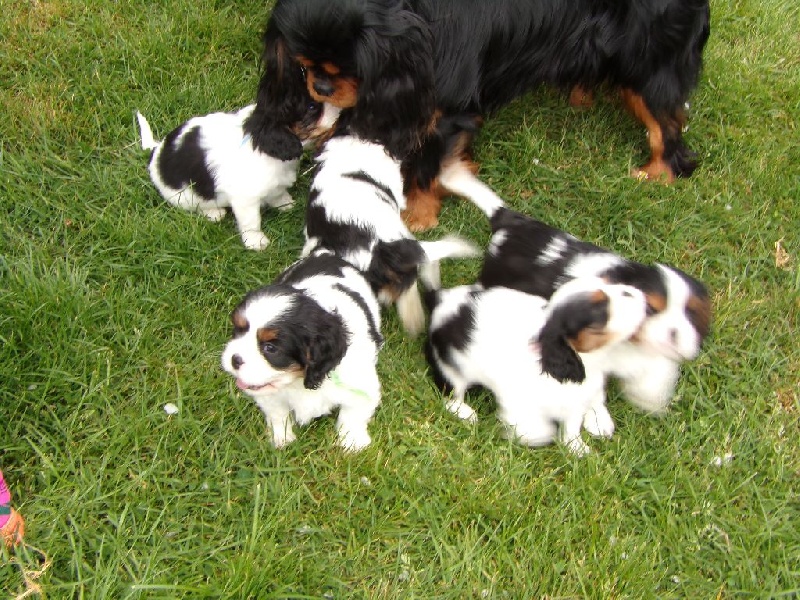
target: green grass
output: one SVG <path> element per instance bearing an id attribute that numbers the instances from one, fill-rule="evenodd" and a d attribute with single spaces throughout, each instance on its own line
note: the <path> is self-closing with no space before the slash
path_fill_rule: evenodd
<path id="1" fill-rule="evenodd" d="M 669 187 L 636 183 L 625 174 L 645 158 L 645 134 L 610 98 L 589 110 L 575 111 L 551 89 L 523 97 L 489 120 L 476 145 L 483 178 L 519 209 L 642 262 L 670 262 L 706 281 L 716 309 L 712 336 L 699 358 L 685 367 L 672 411 L 658 419 L 638 413 L 612 391 L 609 405 L 619 428 L 611 441 L 591 440 L 593 455 L 577 460 L 556 446 L 531 451 L 501 439 L 490 397 L 475 397 L 481 419 L 470 427 L 448 415 L 426 372 L 421 341 L 404 338 L 392 310 L 383 318 L 387 341 L 379 362 L 385 398 L 371 426 L 374 444 L 354 457 L 338 450 L 331 418 L 298 431 L 298 441 L 280 453 L 271 448 L 261 414 L 217 366 L 231 309 L 247 291 L 270 280 L 296 257 L 302 242 L 302 202 L 287 214 L 267 214 L 264 225 L 273 243 L 263 254 L 244 250 L 230 216 L 219 225 L 166 206 L 149 183 L 133 114 L 139 108 L 161 136 L 190 115 L 240 107 L 252 100 L 258 76 L 259 35 L 269 9 L 262 2 L 7 0 L 0 25 L 0 463 L 27 524 L 27 541 L 53 560 L 38 582 L 49 598 L 778 598 L 800 594 L 799 414 L 800 356 L 796 339 L 800 309 L 800 42 L 796 1 L 712 0 L 713 24 L 702 81 L 693 98 L 688 141 L 703 159 L 695 176 Z M 485 245 L 490 229 L 473 205 L 448 200 L 436 235 L 455 231 Z M 21 570 L 39 567 L 35 551 L 0 552 L 0 595 L 12 597 L 25 591 Z M 445 264 L 446 285 L 474 279 L 478 261 Z M 775 264 L 778 241 L 791 259 L 787 266 Z M 293 192 L 302 200 L 309 182 L 305 174 Z M 161 408 L 169 401 L 181 407 L 171 418 Z M 711 461 L 728 453 L 734 458 L 718 468 Z"/>

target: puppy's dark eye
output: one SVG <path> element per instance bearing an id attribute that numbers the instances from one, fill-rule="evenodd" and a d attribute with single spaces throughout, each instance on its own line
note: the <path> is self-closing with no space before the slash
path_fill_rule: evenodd
<path id="1" fill-rule="evenodd" d="M 648 303 L 646 305 L 646 314 L 647 316 L 651 316 L 655 315 L 658 311 L 656 309 L 652 304 Z"/>
<path id="2" fill-rule="evenodd" d="M 269 342 L 265 342 L 267 343 L 262 344 L 261 348 L 263 353 L 266 354 L 271 354 L 276 352 L 277 348 L 274 343 Z"/>

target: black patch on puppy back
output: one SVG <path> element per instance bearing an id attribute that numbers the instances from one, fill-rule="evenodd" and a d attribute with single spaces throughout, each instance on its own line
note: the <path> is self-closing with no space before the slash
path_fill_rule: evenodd
<path id="1" fill-rule="evenodd" d="M 175 189 L 181 189 L 191 186 L 196 194 L 207 200 L 212 200 L 216 194 L 214 178 L 205 161 L 205 153 L 199 143 L 201 127 L 193 127 L 184 134 L 181 140 L 177 139 L 185 129 L 181 127 L 172 131 L 166 138 L 158 158 L 158 168 L 162 178 L 166 184 Z"/>
<path id="2" fill-rule="evenodd" d="M 554 239 L 567 235 L 560 230 L 520 213 L 503 207 L 496 211 L 490 221 L 493 234 L 489 249 L 485 254 L 479 281 L 486 288 L 501 286 L 531 294 L 549 298 L 557 287 L 556 280 L 562 274 L 565 264 L 580 251 L 601 250 L 593 246 L 568 237 L 564 252 L 561 256 L 545 265 L 536 264 Z M 502 235 L 502 243 L 495 243 Z"/>
<path id="3" fill-rule="evenodd" d="M 362 296 L 341 284 L 335 284 L 333 287 L 346 295 L 361 309 L 368 324 L 370 337 L 379 349 L 382 347 L 384 340 L 380 330 L 379 325 L 376 321 L 366 302 Z"/>
<path id="4" fill-rule="evenodd" d="M 326 253 L 324 254 L 315 254 L 307 258 L 299 260 L 290 266 L 275 279 L 274 283 L 279 284 L 292 285 L 306 280 L 311 277 L 320 275 L 340 278 L 344 277 L 344 268 L 352 266 L 336 255 Z"/>
<path id="5" fill-rule="evenodd" d="M 475 324 L 475 312 L 473 304 L 469 302 L 460 306 L 457 312 L 435 329 L 430 331 L 425 348 L 425 354 L 434 383 L 444 393 L 450 393 L 453 389 L 451 384 L 442 371 L 439 361 L 453 365 L 453 350 L 463 351 L 470 343 Z"/>
<path id="6" fill-rule="evenodd" d="M 306 212 L 306 231 L 308 238 L 317 238 L 320 246 L 325 248 L 336 254 L 342 254 L 355 249 L 368 249 L 375 237 L 375 232 L 370 229 L 351 224 L 333 222 L 328 219 L 324 207 L 312 204 L 320 192 L 315 188 L 311 191 Z"/>
<path id="7" fill-rule="evenodd" d="M 361 171 L 345 173 L 341 176 L 368 184 L 375 188 L 378 196 L 382 200 L 395 210 L 399 211 L 399 207 L 398 202 L 392 190 L 375 179 L 365 171 L 361 169 Z"/>
<path id="8" fill-rule="evenodd" d="M 454 315 L 430 333 L 431 343 L 436 349 L 440 357 L 448 363 L 452 363 L 452 350 L 464 351 L 470 343 L 475 326 L 475 310 L 474 305 L 470 302 L 462 304 Z"/>

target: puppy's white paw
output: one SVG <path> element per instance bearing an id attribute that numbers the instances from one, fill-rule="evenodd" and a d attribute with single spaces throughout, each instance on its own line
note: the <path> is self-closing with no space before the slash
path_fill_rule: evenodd
<path id="1" fill-rule="evenodd" d="M 280 429 L 273 429 L 273 445 L 276 449 L 280 449 L 295 441 L 296 437 L 290 425 Z"/>
<path id="2" fill-rule="evenodd" d="M 583 426 L 593 437 L 611 438 L 615 430 L 615 425 L 611 416 L 605 406 L 590 408 L 583 417 Z"/>
<path id="3" fill-rule="evenodd" d="M 246 248 L 253 250 L 263 250 L 268 246 L 270 241 L 263 232 L 258 231 L 256 232 L 246 232 L 242 233 L 242 240 Z"/>
<path id="4" fill-rule="evenodd" d="M 224 208 L 210 208 L 201 211 L 204 216 L 209 220 L 213 222 L 219 222 L 225 217 L 226 211 Z"/>
<path id="5" fill-rule="evenodd" d="M 345 450 L 349 452 L 357 452 L 367 447 L 371 442 L 371 438 L 365 428 L 363 431 L 354 431 L 350 430 L 346 431 L 342 430 L 339 431 L 339 445 Z"/>
<path id="6" fill-rule="evenodd" d="M 574 455 L 578 457 L 585 456 L 591 452 L 590 448 L 580 437 L 576 437 L 566 441 L 566 445 L 569 451 Z"/>
<path id="7" fill-rule="evenodd" d="M 447 410 L 455 415 L 460 419 L 467 421 L 469 423 L 477 423 L 477 414 L 470 406 L 462 401 L 455 400 L 451 400 L 446 403 Z"/>
<path id="8" fill-rule="evenodd" d="M 274 207 L 283 212 L 290 210 L 293 207 L 294 201 L 290 194 L 286 193 L 273 204 Z"/>

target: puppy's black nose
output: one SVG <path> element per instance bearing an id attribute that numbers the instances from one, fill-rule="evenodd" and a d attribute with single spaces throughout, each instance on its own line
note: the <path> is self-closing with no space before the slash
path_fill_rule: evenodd
<path id="1" fill-rule="evenodd" d="M 237 370 L 244 364 L 244 360 L 243 359 L 240 355 L 236 354 L 234 354 L 231 359 L 231 364 L 233 368 L 233 369 Z"/>
<path id="2" fill-rule="evenodd" d="M 319 95 L 324 97 L 328 97 L 334 94 L 334 87 L 330 81 L 319 79 L 315 79 L 313 86 L 314 91 Z"/>

